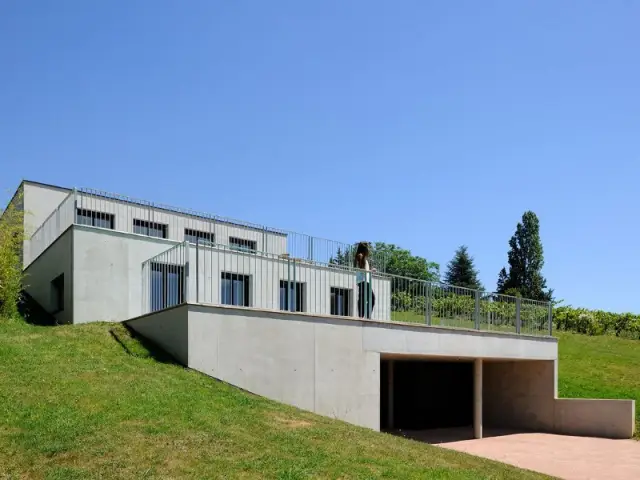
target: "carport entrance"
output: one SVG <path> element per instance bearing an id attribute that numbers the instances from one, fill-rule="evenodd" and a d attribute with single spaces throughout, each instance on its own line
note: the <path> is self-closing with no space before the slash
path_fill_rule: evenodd
<path id="1" fill-rule="evenodd" d="M 382 358 L 380 372 L 381 372 L 380 425 L 382 430 L 424 430 L 474 426 L 474 363 L 471 359 L 456 361 L 445 361 L 441 359 L 406 359 L 400 358 L 386 359 Z"/>

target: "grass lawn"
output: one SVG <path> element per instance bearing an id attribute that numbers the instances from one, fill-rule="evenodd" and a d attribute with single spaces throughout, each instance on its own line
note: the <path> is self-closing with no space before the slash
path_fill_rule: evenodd
<path id="1" fill-rule="evenodd" d="M 640 341 L 618 338 L 611 336 L 590 336 L 561 332 L 554 333 L 559 339 L 559 396 L 570 398 L 591 398 L 636 399 L 636 438 L 640 438 Z"/>
<path id="2" fill-rule="evenodd" d="M 120 325 L 91 324 L 82 326 L 40 327 L 0 321 L 0 478 L 76 479 L 81 478 L 273 478 L 286 479 L 319 478 L 363 479 L 367 478 L 498 479 L 532 479 L 545 477 L 501 464 L 352 426 L 305 412 L 254 396 L 174 364 L 127 336 L 125 329 Z M 111 335 L 113 328 L 125 347 Z"/>

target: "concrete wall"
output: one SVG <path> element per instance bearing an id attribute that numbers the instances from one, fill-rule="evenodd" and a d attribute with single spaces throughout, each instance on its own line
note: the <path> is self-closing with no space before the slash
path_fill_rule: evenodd
<path id="1" fill-rule="evenodd" d="M 78 193 L 77 198 L 78 208 L 112 214 L 115 218 L 114 230 L 132 233 L 134 219 L 164 224 L 168 226 L 168 239 L 180 242 L 184 241 L 185 228 L 211 233 L 215 234 L 215 241 L 222 245 L 229 245 L 229 237 L 236 237 L 246 240 L 251 240 L 257 242 L 257 250 L 275 254 L 284 254 L 287 250 L 287 239 L 286 235 L 274 233 L 268 230 L 238 226 L 218 221 L 214 222 L 197 216 L 177 213 L 166 210 L 128 203 L 127 202 Z"/>
<path id="2" fill-rule="evenodd" d="M 304 284 L 303 312 L 329 316 L 331 312 L 331 287 L 349 289 L 350 300 L 350 316 L 357 316 L 357 307 L 358 293 L 355 273 L 299 262 L 291 262 L 276 256 L 266 256 L 199 247 L 197 253 L 195 246 L 189 249 L 190 269 L 189 290 L 198 294 L 189 296 L 189 301 L 210 304 L 221 304 L 221 276 L 223 272 L 249 276 L 250 288 L 250 307 L 274 310 L 280 310 L 280 280 L 298 282 Z M 391 284 L 389 279 L 373 275 L 372 280 L 372 289 L 377 298 L 371 319 L 382 320 L 390 320 L 391 306 Z"/>
<path id="3" fill-rule="evenodd" d="M 188 366 L 204 373 L 265 397 L 359 425 L 379 430 L 380 412 L 380 355 L 391 356 L 409 352 L 413 358 L 460 356 L 479 351 L 478 344 L 487 343 L 484 354 L 489 357 L 504 355 L 541 355 L 535 350 L 543 350 L 543 354 L 554 358 L 558 343 L 553 339 L 538 343 L 526 338 L 466 332 L 333 317 L 238 308 L 189 305 L 181 308 L 189 309 Z M 156 313 L 143 317 L 149 326 L 145 334 L 159 343 L 164 336 L 171 338 L 159 324 L 157 333 L 153 328 Z M 522 348 L 507 348 L 508 343 L 523 343 Z M 398 341 L 397 332 L 403 332 L 404 343 Z M 136 329 L 136 319 L 129 322 Z"/>
<path id="4" fill-rule="evenodd" d="M 517 362 L 484 362 L 483 400 L 484 420 L 485 426 L 517 428 L 553 433 L 614 438 L 629 438 L 633 436 L 635 425 L 635 400 L 567 399 L 557 399 L 557 388 L 556 365 L 554 361 L 519 361 Z"/>
<path id="5" fill-rule="evenodd" d="M 72 228 L 69 228 L 33 262 L 25 269 L 25 289 L 48 313 L 53 313 L 53 289 L 50 282 L 60 275 L 64 273 L 64 310 L 54 314 L 58 323 L 73 323 L 73 289 L 74 285 L 72 264 L 73 258 L 74 233 Z"/>
<path id="6" fill-rule="evenodd" d="M 175 353 L 174 342 L 183 345 L 183 322 L 188 310 L 188 359 L 182 362 L 189 367 L 259 395 L 313 412 L 377 430 L 379 426 L 380 357 L 378 353 L 364 351 L 362 343 L 361 326 L 356 322 L 334 318 L 316 318 L 287 313 L 253 311 L 219 307 L 181 306 L 127 322 L 132 328 L 160 345 L 167 345 Z M 175 356 L 184 358 L 184 351 L 179 351 Z"/>
<path id="7" fill-rule="evenodd" d="M 456 330 L 434 327 L 414 326 L 392 323 L 385 324 L 373 322 L 365 322 L 363 332 L 363 344 L 367 350 L 382 352 L 391 358 L 396 355 L 421 357 L 425 355 L 445 358 L 472 359 L 478 358 L 489 359 L 495 358 L 510 359 L 527 359 L 556 360 L 558 351 L 557 338 L 540 338 L 470 330 Z"/>
<path id="8" fill-rule="evenodd" d="M 30 237 L 57 208 L 60 203 L 67 197 L 70 191 L 62 188 L 25 181 L 21 185 L 16 193 L 21 194 L 20 209 L 25 212 L 24 219 L 24 225 L 25 239 L 23 243 L 23 266 L 26 267 L 32 260 Z M 70 224 L 68 225 L 56 225 L 57 230 L 51 234 L 47 245 L 37 249 L 37 254 L 39 254 L 58 237 L 61 233 L 65 231 Z"/>
<path id="9" fill-rule="evenodd" d="M 187 366 L 189 362 L 189 340 L 188 317 L 188 307 L 183 305 L 129 321 L 128 325 L 141 335 L 151 340 L 170 354 L 179 362 Z"/>
<path id="10" fill-rule="evenodd" d="M 142 275 L 142 262 L 162 252 L 176 244 L 172 241 L 90 227 L 75 225 L 74 229 L 74 290 L 73 294 L 74 310 L 74 323 L 83 323 L 97 321 L 122 321 L 143 314 Z"/>
<path id="11" fill-rule="evenodd" d="M 554 403 L 554 420 L 553 431 L 560 434 L 587 436 L 594 436 L 623 439 L 633 437 L 635 430 L 635 400 L 580 399 L 556 399 Z"/>
<path id="12" fill-rule="evenodd" d="M 483 368 L 483 419 L 486 427 L 509 427 L 530 429 L 540 431 L 549 431 L 553 423 L 553 401 L 555 397 L 555 361 L 551 361 L 485 362 Z"/>

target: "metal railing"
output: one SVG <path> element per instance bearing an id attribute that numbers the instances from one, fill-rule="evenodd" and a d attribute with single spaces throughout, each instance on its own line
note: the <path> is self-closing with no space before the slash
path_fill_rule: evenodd
<path id="1" fill-rule="evenodd" d="M 74 190 L 56 210 L 65 209 L 64 226 L 54 213 L 45 221 L 32 238 L 35 254 L 28 257 L 33 260 L 53 242 L 72 223 L 167 239 L 179 242 L 200 240 L 208 243 L 228 246 L 235 249 L 276 254 L 323 264 L 349 264 L 353 263 L 354 245 L 251 223 L 187 209 L 168 206 L 117 194 L 84 188 Z M 374 254 L 370 262 L 380 271 L 385 271 L 386 259 L 383 254 Z"/>
<path id="2" fill-rule="evenodd" d="M 332 315 L 437 326 L 532 335 L 552 335 L 551 303 L 531 300 L 399 276 L 377 271 L 369 272 L 344 265 L 322 264 L 270 253 L 238 251 L 226 245 L 192 244 L 186 242 L 143 263 L 144 302 L 152 312 L 173 305 L 176 301 L 306 313 L 317 315 Z M 165 290 L 174 292 L 167 303 Z"/>
<path id="3" fill-rule="evenodd" d="M 142 314 L 169 308 L 190 301 L 188 284 L 189 274 L 188 270 L 189 250 L 189 242 L 183 242 L 157 255 L 142 263 Z"/>
<path id="4" fill-rule="evenodd" d="M 47 248 L 69 227 L 74 223 L 75 219 L 74 196 L 71 192 L 44 221 L 41 225 L 30 237 L 28 252 L 25 252 L 25 266 L 32 262 Z"/>

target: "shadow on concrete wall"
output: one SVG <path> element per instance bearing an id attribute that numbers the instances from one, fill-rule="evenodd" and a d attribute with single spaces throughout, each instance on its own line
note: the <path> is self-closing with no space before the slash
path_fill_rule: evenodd
<path id="1" fill-rule="evenodd" d="M 119 323 L 109 330 L 110 334 L 119 344 L 127 354 L 139 358 L 151 358 L 162 363 L 181 365 L 178 361 L 154 342 L 140 335 L 131 328 L 125 324 Z"/>

